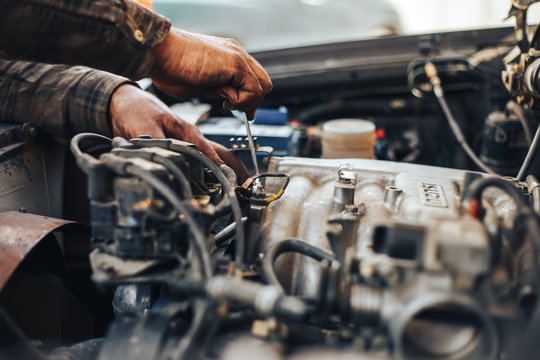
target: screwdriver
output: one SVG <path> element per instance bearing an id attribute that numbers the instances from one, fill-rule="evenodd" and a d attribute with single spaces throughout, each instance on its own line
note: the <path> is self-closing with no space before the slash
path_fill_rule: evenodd
<path id="1" fill-rule="evenodd" d="M 248 139 L 248 142 L 251 154 L 252 159 L 256 173 L 256 176 L 260 174 L 257 162 L 256 155 L 256 151 L 255 146 L 251 132 L 249 123 L 246 112 L 241 112 L 237 110 L 233 110 L 232 112 L 235 117 L 245 123 L 246 131 Z"/>

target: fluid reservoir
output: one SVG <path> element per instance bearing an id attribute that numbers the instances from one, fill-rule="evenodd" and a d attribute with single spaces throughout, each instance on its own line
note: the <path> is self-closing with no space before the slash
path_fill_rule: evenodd
<path id="1" fill-rule="evenodd" d="M 374 159 L 375 131 L 375 126 L 373 122 L 365 120 L 355 119 L 336 119 L 324 123 L 321 142 L 322 146 L 322 158 L 363 158 Z"/>

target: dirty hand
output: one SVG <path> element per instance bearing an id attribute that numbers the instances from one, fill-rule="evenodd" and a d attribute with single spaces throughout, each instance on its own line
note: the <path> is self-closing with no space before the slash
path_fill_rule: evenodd
<path id="1" fill-rule="evenodd" d="M 270 92 L 272 88 L 271 80 L 260 64 L 241 47 L 235 40 L 191 33 L 173 27 L 165 39 L 155 50 L 155 60 L 149 75 L 153 82 L 159 89 L 173 96 L 180 97 L 193 97 L 203 95 L 216 95 L 224 99 L 223 105 L 225 109 L 230 110 L 238 109 L 247 113 L 249 120 L 254 118 L 256 109 L 266 94 Z"/>
<path id="2" fill-rule="evenodd" d="M 163 103 L 153 95 L 132 85 L 126 84 L 121 86 L 112 94 L 109 110 L 111 119 L 113 135 L 129 139 L 142 135 L 149 135 L 153 138 L 173 138 L 192 143 L 203 153 L 218 165 L 226 164 L 234 170 L 241 184 L 247 177 L 247 171 L 241 161 L 224 147 L 206 139 L 197 127 L 183 120 L 176 115 Z"/>

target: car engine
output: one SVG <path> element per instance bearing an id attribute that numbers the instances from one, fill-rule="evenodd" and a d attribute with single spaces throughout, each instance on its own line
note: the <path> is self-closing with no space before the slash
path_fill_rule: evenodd
<path id="1" fill-rule="evenodd" d="M 174 140 L 156 140 L 142 137 L 128 141 L 118 138 L 111 141 L 90 133 L 76 136 L 71 144 L 80 164 L 90 176 L 93 251 L 90 256 L 96 284 L 115 287 L 114 307 L 117 318 L 104 341 L 99 358 L 147 359 L 204 357 L 214 353 L 229 358 L 256 356 L 279 358 L 316 358 L 310 347 L 326 345 L 339 353 L 353 350 L 372 358 L 431 358 L 495 359 L 500 353 L 506 331 L 515 331 L 534 311 L 537 295 L 536 243 L 539 226 L 526 201 L 526 185 L 472 172 L 410 164 L 361 159 L 270 158 L 266 174 L 255 175 L 235 190 L 227 177 L 216 165 L 185 143 Z M 251 349 L 249 343 L 255 339 L 262 341 Z"/>
<path id="2" fill-rule="evenodd" d="M 258 171 L 250 164 L 249 149 L 234 137 L 232 148 L 250 169 L 250 177 L 240 185 L 232 169 L 215 164 L 192 145 L 175 139 L 155 139 L 145 136 L 127 140 L 86 133 L 75 136 L 70 145 L 78 166 L 87 175 L 90 212 L 92 280 L 98 288 L 113 291 L 114 320 L 103 338 L 57 349 L 45 355 L 30 351 L 27 358 L 44 359 L 329 359 L 530 359 L 539 349 L 534 339 L 540 320 L 538 312 L 540 227 L 539 136 L 537 111 L 540 92 L 540 30 L 527 39 L 526 9 L 535 1 L 513 0 L 510 15 L 517 18 L 516 29 L 500 31 L 506 46 L 490 46 L 470 57 L 436 51 L 441 40 L 435 36 L 415 38 L 423 56 L 407 62 L 407 82 L 410 94 L 384 93 L 394 85 L 382 82 L 365 99 L 342 82 L 328 90 L 341 95 L 321 104 L 325 90 L 297 93 L 290 87 L 268 99 L 269 106 L 286 102 L 292 114 L 301 124 L 311 126 L 338 115 L 371 114 L 378 128 L 386 128 L 388 137 L 378 136 L 374 159 L 314 157 L 322 152 L 312 132 L 302 134 L 301 146 L 283 156 L 273 156 L 273 149 L 264 144 L 257 146 Z M 489 110 L 480 123 L 467 123 L 466 129 L 453 117 L 467 117 L 469 107 L 455 105 L 475 92 L 473 103 Z M 441 158 L 434 154 L 438 140 L 422 134 L 433 128 L 433 114 L 448 121 L 443 141 L 448 153 Z M 21 339 L 13 325 L 0 318 L 7 339 Z M 406 122 L 410 113 L 426 120 L 411 130 Z M 469 146 L 470 133 L 480 128 L 482 141 Z M 261 53 L 261 62 L 272 71 L 272 58 Z M 295 76 L 282 77 L 285 83 L 306 75 L 296 68 Z M 501 61 L 497 72 L 486 63 Z M 508 45 L 508 34 L 515 33 L 517 40 Z"/>

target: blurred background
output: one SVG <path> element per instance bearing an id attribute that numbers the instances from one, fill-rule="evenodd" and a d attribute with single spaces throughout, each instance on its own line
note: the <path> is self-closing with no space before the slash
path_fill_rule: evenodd
<path id="1" fill-rule="evenodd" d="M 393 35 L 403 35 L 504 26 L 512 26 L 512 20 L 505 20 L 511 5 L 509 0 L 321 0 L 153 0 L 153 6 L 155 11 L 169 18 L 175 26 L 190 31 L 235 38 L 249 51 L 258 51 L 363 39 Z M 530 9 L 529 19 L 534 24 L 540 16 L 540 6 L 537 4 Z"/>

